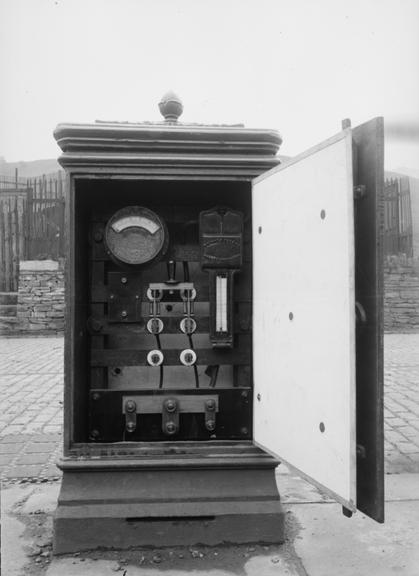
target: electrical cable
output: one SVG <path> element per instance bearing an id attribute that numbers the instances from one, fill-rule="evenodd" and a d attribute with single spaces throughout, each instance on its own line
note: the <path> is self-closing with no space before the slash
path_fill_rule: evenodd
<path id="1" fill-rule="evenodd" d="M 200 388 L 199 381 L 199 377 L 198 370 L 196 364 L 193 365 L 195 380 L 195 386 L 196 388 Z M 192 335 L 188 334 L 189 345 L 190 349 L 194 350 Z"/>
<path id="2" fill-rule="evenodd" d="M 159 369 L 159 389 L 162 389 L 163 387 L 164 373 L 164 369 L 163 364 L 160 364 Z M 159 334 L 155 334 L 155 335 L 157 346 L 158 349 L 161 350 L 161 345 L 160 338 Z"/>

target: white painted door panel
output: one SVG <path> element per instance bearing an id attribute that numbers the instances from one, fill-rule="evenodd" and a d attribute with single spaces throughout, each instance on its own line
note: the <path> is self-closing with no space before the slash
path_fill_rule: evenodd
<path id="1" fill-rule="evenodd" d="M 313 149 L 259 177 L 253 183 L 253 323 L 254 345 L 254 439 L 256 443 L 288 463 L 314 482 L 324 487 L 348 508 L 355 509 L 356 501 L 354 261 L 352 153 L 352 137 L 349 129 Z"/>

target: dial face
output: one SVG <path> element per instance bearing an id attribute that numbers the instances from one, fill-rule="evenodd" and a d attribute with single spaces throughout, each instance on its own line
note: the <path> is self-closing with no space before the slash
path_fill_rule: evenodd
<path id="1" fill-rule="evenodd" d="M 131 265 L 142 265 L 154 260 L 163 253 L 167 245 L 167 233 L 163 222 L 158 215 L 146 208 L 137 206 L 128 206 L 118 211 L 111 217 L 106 226 L 105 234 L 106 244 L 111 255 L 117 260 L 123 263 Z"/>

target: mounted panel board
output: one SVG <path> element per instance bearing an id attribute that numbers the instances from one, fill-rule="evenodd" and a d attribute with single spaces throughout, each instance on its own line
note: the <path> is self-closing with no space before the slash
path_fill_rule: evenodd
<path id="1" fill-rule="evenodd" d="M 325 488 L 351 511 L 356 508 L 355 362 L 353 181 L 352 174 L 352 138 L 350 130 L 346 130 L 289 162 L 266 173 L 254 181 L 252 197 L 253 205 L 253 289 L 254 299 L 253 322 L 254 354 L 254 440 L 260 446 L 288 463 L 313 482 Z"/>

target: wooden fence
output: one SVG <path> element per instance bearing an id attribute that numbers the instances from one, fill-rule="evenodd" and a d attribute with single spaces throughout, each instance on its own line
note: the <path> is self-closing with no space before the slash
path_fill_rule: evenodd
<path id="1" fill-rule="evenodd" d="M 413 254 L 412 214 L 409 179 L 407 178 L 393 178 L 386 180 L 384 191 L 384 251 L 385 255 L 393 255 L 404 254 L 410 258 Z"/>
<path id="2" fill-rule="evenodd" d="M 33 179 L 16 179 L 12 181 L 0 177 L 0 291 L 17 291 L 19 261 L 23 259 L 57 259 L 64 256 L 64 181 L 61 173 L 48 178 L 44 177 Z"/>
<path id="3" fill-rule="evenodd" d="M 62 172 L 48 177 L 22 179 L 17 176 L 12 180 L 0 177 L 0 291 L 13 291 L 17 290 L 19 260 L 24 259 L 40 259 L 64 257 L 64 178 Z M 404 254 L 409 257 L 413 255 L 412 230 L 412 218 L 409 178 L 392 178 L 385 181 L 384 196 L 384 247 L 385 255 Z"/>

